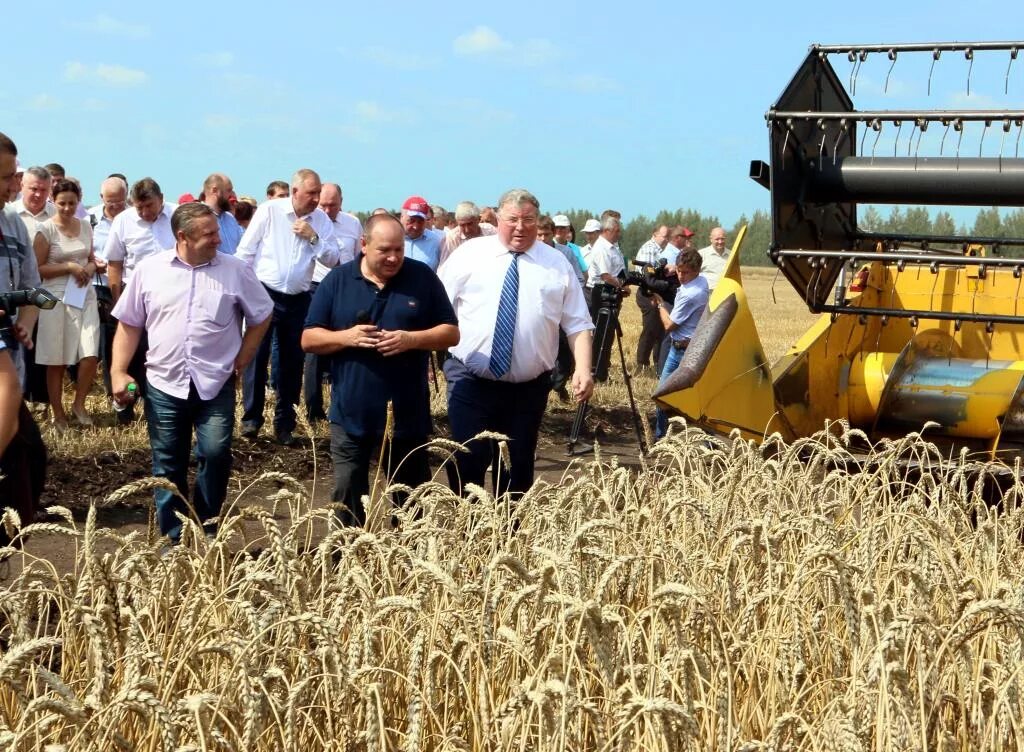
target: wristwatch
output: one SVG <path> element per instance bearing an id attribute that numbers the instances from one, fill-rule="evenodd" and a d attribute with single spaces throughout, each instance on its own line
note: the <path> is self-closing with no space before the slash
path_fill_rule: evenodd
<path id="1" fill-rule="evenodd" d="M 314 233 L 313 237 L 309 240 L 309 244 L 314 247 L 318 244 L 319 240 L 319 236 L 318 235 Z"/>

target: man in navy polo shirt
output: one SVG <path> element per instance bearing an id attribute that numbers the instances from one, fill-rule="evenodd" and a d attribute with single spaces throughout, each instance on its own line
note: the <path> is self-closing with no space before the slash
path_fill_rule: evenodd
<path id="1" fill-rule="evenodd" d="M 369 459 L 384 435 L 388 402 L 392 402 L 394 435 L 386 455 L 388 478 L 414 487 L 430 479 L 431 472 L 426 452 L 421 448 L 432 431 L 427 374 L 429 352 L 455 346 L 459 340 L 457 319 L 443 286 L 427 264 L 404 257 L 404 226 L 392 216 L 383 214 L 372 216 L 365 224 L 361 256 L 331 271 L 320 284 L 310 306 L 302 338 L 303 350 L 328 358 L 332 385 L 329 415 L 335 482 L 333 499 L 348 508 L 340 515 L 344 524 L 361 526 L 366 522 L 362 496 L 369 493 Z"/>

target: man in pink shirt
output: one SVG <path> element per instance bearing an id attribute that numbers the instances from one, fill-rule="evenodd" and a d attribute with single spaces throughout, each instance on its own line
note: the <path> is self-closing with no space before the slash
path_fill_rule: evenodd
<path id="1" fill-rule="evenodd" d="M 112 313 L 119 323 L 113 346 L 112 383 L 115 399 L 122 404 L 130 402 L 129 384 L 135 383 L 127 371 L 144 331 L 148 337 L 145 408 L 155 476 L 169 478 L 188 499 L 187 477 L 193 429 L 197 438 L 197 473 L 191 502 L 201 523 L 219 515 L 226 494 L 231 466 L 231 443 L 234 424 L 236 380 L 253 357 L 269 325 L 273 303 L 251 267 L 242 260 L 216 252 L 220 242 L 217 216 L 203 203 L 186 203 L 174 211 L 170 223 L 177 247 L 152 255 L 139 263 Z M 157 518 L 162 533 L 177 543 L 182 525 L 175 513 L 189 514 L 183 501 L 166 489 L 155 491 Z M 247 329 L 242 336 L 243 319 Z"/>

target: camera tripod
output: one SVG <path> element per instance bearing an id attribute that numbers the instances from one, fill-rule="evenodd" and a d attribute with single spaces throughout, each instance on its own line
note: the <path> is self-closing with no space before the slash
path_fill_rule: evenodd
<path id="1" fill-rule="evenodd" d="M 601 284 L 594 287 L 594 294 L 600 296 L 595 321 L 595 328 L 591 374 L 595 382 L 604 382 L 608 378 L 613 346 L 617 342 L 620 365 L 629 400 L 634 427 L 640 452 L 645 455 L 648 451 L 642 427 L 642 418 L 638 409 L 632 386 L 632 377 L 628 371 L 622 343 L 622 330 L 619 318 L 622 297 L 619 290 L 610 285 Z M 589 400 L 582 400 L 577 408 L 568 439 L 567 455 L 585 454 L 592 447 L 580 443 L 579 437 L 589 406 Z"/>

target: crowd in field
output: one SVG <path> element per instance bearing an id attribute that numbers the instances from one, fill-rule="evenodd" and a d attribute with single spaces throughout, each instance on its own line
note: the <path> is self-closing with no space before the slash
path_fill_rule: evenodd
<path id="1" fill-rule="evenodd" d="M 348 524 L 362 524 L 370 458 L 385 435 L 389 439 L 392 480 L 414 486 L 432 476 L 425 444 L 430 433 L 429 383 L 435 358 L 444 371 L 452 438 L 465 445 L 448 476 L 453 488 L 482 484 L 497 459 L 495 441 L 473 438 L 490 431 L 508 436 L 508 472 L 493 472 L 494 490 L 522 494 L 532 485 L 537 437 L 549 393 L 585 401 L 593 389 L 593 336 L 602 306 L 629 294 L 619 212 L 610 210 L 585 222 L 579 237 L 567 216 L 541 214 L 539 201 L 525 189 L 508 190 L 492 208 L 464 200 L 452 213 L 414 194 L 395 213 L 379 207 L 364 222 L 343 210 L 343 189 L 307 169 L 268 184 L 263 201 L 236 194 L 230 177 L 219 172 L 207 176 L 197 197 L 187 193 L 171 204 L 155 179 L 111 174 L 100 186 L 101 204 L 84 209 L 81 186 L 57 164 L 21 167 L 14 142 L 0 133 L 1 291 L 42 287 L 52 298 L 48 306 L 20 306 L 3 342 L 5 371 L 27 401 L 41 404 L 56 432 L 94 424 L 84 401 L 101 369 L 118 423 L 133 422 L 138 404 L 144 409 L 156 475 L 171 479 L 181 494 L 157 490 L 157 511 L 162 532 L 177 539 L 184 496 L 202 521 L 217 516 L 230 473 L 237 386 L 244 396 L 240 435 L 250 440 L 261 434 L 268 385 L 275 393 L 272 436 L 280 445 L 294 445 L 299 405 L 310 421 L 329 421 L 336 501 L 344 505 Z M 716 227 L 708 247 L 697 252 L 687 227 L 659 227 L 634 260 L 673 285 L 635 295 L 644 320 L 635 360 L 638 368 L 658 367 L 663 380 L 677 368 L 725 263 L 725 232 Z M 75 382 L 69 415 L 62 400 L 68 373 Z M 198 468 L 193 489 L 188 490 L 188 465 L 194 453 Z M 331 385 L 329 406 L 323 406 L 323 381 Z M 666 417 L 659 413 L 656 433 L 664 434 Z"/>

